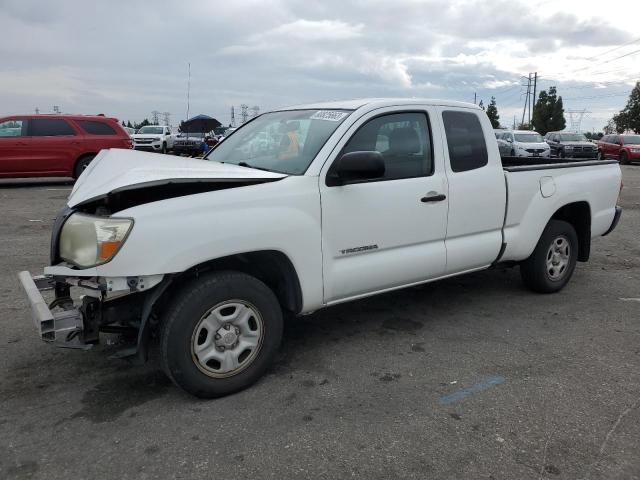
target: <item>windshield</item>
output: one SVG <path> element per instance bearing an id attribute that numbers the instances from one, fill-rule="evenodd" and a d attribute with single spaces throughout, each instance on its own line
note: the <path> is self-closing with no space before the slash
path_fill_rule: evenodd
<path id="1" fill-rule="evenodd" d="M 624 136 L 623 138 L 624 144 L 640 144 L 640 135 L 635 135 L 637 136 Z"/>
<path id="2" fill-rule="evenodd" d="M 518 133 L 514 134 L 515 139 L 517 142 L 526 143 L 540 143 L 544 142 L 542 136 L 534 132 L 535 133 L 528 133 L 522 134 Z"/>
<path id="3" fill-rule="evenodd" d="M 141 129 L 137 132 L 140 134 L 163 134 L 163 129 L 162 127 L 152 126 L 147 126 L 140 128 Z"/>
<path id="4" fill-rule="evenodd" d="M 228 163 L 294 175 L 303 174 L 329 137 L 351 112 L 343 110 L 291 110 L 264 114 L 240 128 L 222 142 L 205 157 L 206 160 Z"/>
<path id="5" fill-rule="evenodd" d="M 563 134 L 559 137 L 561 141 L 581 141 L 586 142 L 587 140 L 585 136 L 581 134 Z"/>

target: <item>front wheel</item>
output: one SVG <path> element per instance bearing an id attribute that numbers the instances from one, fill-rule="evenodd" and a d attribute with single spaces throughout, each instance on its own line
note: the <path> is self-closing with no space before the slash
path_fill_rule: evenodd
<path id="1" fill-rule="evenodd" d="M 164 143 L 163 142 L 161 152 L 162 154 L 166 154 L 167 152 L 167 145 L 168 144 Z"/>
<path id="2" fill-rule="evenodd" d="M 161 328 L 160 353 L 162 366 L 165 372 L 174 383 L 189 393 L 202 398 L 213 398 L 230 394 L 248 387 L 258 380 L 273 361 L 281 341 L 283 328 L 282 312 L 278 301 L 273 292 L 260 280 L 240 272 L 217 272 L 192 280 L 182 288 L 166 311 Z"/>
<path id="3" fill-rule="evenodd" d="M 81 175 L 91 162 L 94 159 L 95 155 L 88 155 L 79 159 L 76 163 L 74 170 L 74 178 L 76 179 Z"/>
<path id="4" fill-rule="evenodd" d="M 569 281 L 574 271 L 577 259 L 578 249 L 578 242 L 577 235 L 573 226 L 565 221 L 551 220 L 543 232 L 531 256 L 520 265 L 521 276 L 524 283 L 531 290 L 542 293 L 553 293 L 562 289 Z"/>
<path id="5" fill-rule="evenodd" d="M 622 152 L 620 155 L 620 164 L 624 164 L 625 165 L 629 163 L 628 154 L 627 156 L 626 152 Z"/>

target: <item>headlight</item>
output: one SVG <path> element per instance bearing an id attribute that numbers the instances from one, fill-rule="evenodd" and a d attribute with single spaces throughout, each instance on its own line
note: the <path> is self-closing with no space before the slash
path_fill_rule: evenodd
<path id="1" fill-rule="evenodd" d="M 91 267 L 105 263 L 113 258 L 125 240 L 133 224 L 133 220 L 125 218 L 113 218 L 99 217 L 76 213 L 69 217 L 62 229 L 60 236 L 60 257 L 80 267 Z"/>

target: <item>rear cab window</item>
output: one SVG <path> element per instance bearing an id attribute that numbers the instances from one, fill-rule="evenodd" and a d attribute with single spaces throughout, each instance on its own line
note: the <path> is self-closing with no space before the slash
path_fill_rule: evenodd
<path id="1" fill-rule="evenodd" d="M 74 136 L 75 132 L 66 120 L 62 119 L 30 119 L 28 131 L 30 136 L 38 137 L 45 136 Z"/>
<path id="2" fill-rule="evenodd" d="M 117 135 L 116 130 L 111 126 L 105 122 L 90 120 L 76 120 L 76 122 L 87 134 L 94 135 L 109 136 L 113 136 Z"/>
<path id="3" fill-rule="evenodd" d="M 488 164 L 488 153 L 484 133 L 479 119 L 477 114 L 471 112 L 453 111 L 443 111 L 442 114 L 447 141 L 451 170 L 458 173 L 476 169 L 483 167 Z"/>

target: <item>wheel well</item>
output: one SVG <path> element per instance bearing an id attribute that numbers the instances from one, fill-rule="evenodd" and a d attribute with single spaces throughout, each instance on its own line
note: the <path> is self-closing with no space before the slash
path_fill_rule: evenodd
<path id="1" fill-rule="evenodd" d="M 552 219 L 561 220 L 571 224 L 576 231 L 579 243 L 578 254 L 578 260 L 583 262 L 588 261 L 590 255 L 591 233 L 591 214 L 589 205 L 586 201 L 582 201 L 569 204 L 562 207 L 553 214 Z"/>
<path id="2" fill-rule="evenodd" d="M 302 309 L 302 293 L 298 276 L 293 264 L 287 256 L 281 252 L 273 250 L 266 250 L 233 255 L 208 261 L 193 267 L 179 276 L 176 280 L 180 282 L 194 277 L 204 272 L 214 270 L 233 270 L 242 272 L 257 278 L 267 285 L 274 293 L 278 299 L 283 309 L 298 314 Z"/>
<path id="3" fill-rule="evenodd" d="M 79 162 L 84 159 L 88 157 L 94 157 L 98 154 L 97 153 L 87 152 L 89 153 L 84 153 L 78 157 L 74 163 L 73 170 L 72 174 L 73 173 L 75 176 L 75 172 Z"/>

